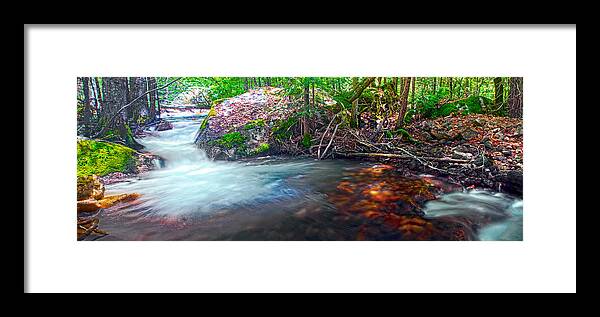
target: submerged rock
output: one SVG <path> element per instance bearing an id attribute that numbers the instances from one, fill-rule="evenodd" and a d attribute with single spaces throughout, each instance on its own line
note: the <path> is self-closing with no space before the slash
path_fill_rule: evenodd
<path id="1" fill-rule="evenodd" d="M 108 208 L 113 206 L 118 203 L 130 202 L 131 201 L 138 199 L 141 195 L 137 193 L 129 193 L 131 194 L 126 194 L 114 195 L 108 196 L 97 202 L 101 209 L 102 208 Z"/>
<path id="2" fill-rule="evenodd" d="M 173 125 L 169 121 L 163 120 L 161 120 L 156 126 L 156 130 L 159 131 L 161 131 L 173 129 Z"/>
<path id="3" fill-rule="evenodd" d="M 129 193 L 131 194 L 110 195 L 98 200 L 93 198 L 82 200 L 77 200 L 77 212 L 80 213 L 91 212 L 95 212 L 102 208 L 103 209 L 109 208 L 119 203 L 131 202 L 139 198 L 141 195 L 137 193 Z"/>

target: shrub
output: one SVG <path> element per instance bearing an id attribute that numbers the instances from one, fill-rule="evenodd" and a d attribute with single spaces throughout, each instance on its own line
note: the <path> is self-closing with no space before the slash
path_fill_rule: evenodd
<path id="1" fill-rule="evenodd" d="M 271 146 L 267 143 L 262 143 L 251 153 L 254 154 L 259 154 L 264 153 L 268 151 L 269 151 L 270 147 Z"/>

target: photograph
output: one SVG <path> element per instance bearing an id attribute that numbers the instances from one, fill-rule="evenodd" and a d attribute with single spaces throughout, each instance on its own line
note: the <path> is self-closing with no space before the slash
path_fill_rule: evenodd
<path id="1" fill-rule="evenodd" d="M 405 241 L 523 241 L 523 77 L 262 77 L 76 77 L 77 100 L 72 103 L 77 112 L 77 241 L 189 240 L 278 241 L 358 241 L 362 240 Z"/>
<path id="2" fill-rule="evenodd" d="M 576 25 L 406 25 L 199 24 L 63 25 L 29 24 L 24 25 L 25 198 L 24 219 L 24 290 L 31 293 L 576 293 Z"/>

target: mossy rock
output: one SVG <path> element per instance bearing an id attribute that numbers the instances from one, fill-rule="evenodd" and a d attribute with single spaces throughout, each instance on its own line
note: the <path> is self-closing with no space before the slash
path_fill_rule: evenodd
<path id="1" fill-rule="evenodd" d="M 119 172 L 126 173 L 135 171 L 135 151 L 128 147 L 121 145 L 102 141 L 84 140 L 77 141 L 77 176 L 80 177 L 94 175 L 103 176 L 113 172 Z"/>
<path id="2" fill-rule="evenodd" d="M 208 123 L 209 119 L 217 114 L 215 109 L 213 104 L 213 106 L 211 106 L 210 110 L 203 120 L 200 126 L 200 130 L 205 130 L 208 125 Z"/>
<path id="3" fill-rule="evenodd" d="M 241 147 L 241 146 L 245 145 L 247 138 L 244 136 L 239 132 L 230 132 L 217 139 L 213 142 L 228 149 L 237 148 Z"/>

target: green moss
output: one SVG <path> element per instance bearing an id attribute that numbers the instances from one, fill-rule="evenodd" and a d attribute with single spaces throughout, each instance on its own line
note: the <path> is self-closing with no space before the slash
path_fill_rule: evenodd
<path id="1" fill-rule="evenodd" d="M 77 142 L 77 176 L 80 177 L 91 175 L 93 174 L 101 176 L 114 172 L 131 172 L 135 167 L 135 163 L 134 150 L 130 148 L 121 145 L 106 142 L 87 140 L 82 140 Z"/>
<path id="2" fill-rule="evenodd" d="M 255 119 L 257 120 L 252 120 L 247 123 L 244 127 L 244 130 L 249 130 L 253 129 L 257 127 L 263 127 L 267 125 L 263 119 Z"/>
<path id="3" fill-rule="evenodd" d="M 270 147 L 271 146 L 267 143 L 262 143 L 251 153 L 254 154 L 259 154 L 264 153 L 269 151 Z"/>
<path id="4" fill-rule="evenodd" d="M 481 96 L 470 96 L 470 97 L 450 103 L 445 104 L 441 106 L 438 110 L 433 113 L 433 117 L 447 116 L 453 113 L 457 113 L 465 115 L 470 114 L 478 114 L 483 113 L 483 107 L 491 105 L 492 101 L 488 98 Z"/>
<path id="5" fill-rule="evenodd" d="M 125 125 L 127 133 L 126 134 L 126 144 L 131 146 L 132 145 L 136 143 L 133 137 L 133 133 L 128 125 Z"/>
<path id="6" fill-rule="evenodd" d="M 311 144 L 312 146 L 312 142 L 311 135 L 309 133 L 305 133 L 302 138 L 301 143 L 305 148 L 310 148 Z"/>
<path id="7" fill-rule="evenodd" d="M 235 147 L 238 148 L 245 145 L 246 137 L 245 137 L 239 132 L 232 132 L 224 135 L 220 138 L 214 141 L 218 144 L 226 148 L 230 149 Z"/>
<path id="8" fill-rule="evenodd" d="M 200 130 L 204 130 L 207 126 L 208 124 L 209 118 L 216 115 L 216 111 L 214 108 L 214 106 L 211 106 L 210 110 L 203 120 L 200 126 Z"/>

